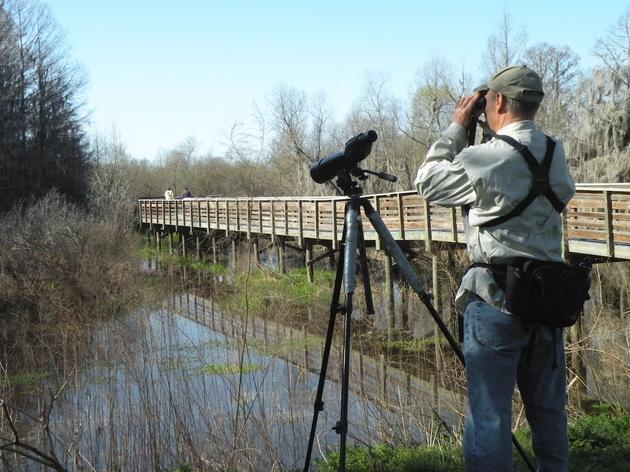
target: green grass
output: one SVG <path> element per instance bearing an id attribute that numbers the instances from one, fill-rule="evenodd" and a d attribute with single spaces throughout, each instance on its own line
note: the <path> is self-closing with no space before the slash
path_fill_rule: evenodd
<path id="1" fill-rule="evenodd" d="M 296 352 L 302 352 L 306 349 L 311 349 L 321 346 L 323 342 L 321 337 L 309 335 L 288 339 L 281 339 L 271 343 L 267 343 L 263 340 L 253 338 L 248 340 L 248 346 L 260 354 L 275 357 L 281 357 Z"/>
<path id="2" fill-rule="evenodd" d="M 222 264 L 215 263 L 211 263 L 206 261 L 201 261 L 195 260 L 190 262 L 190 267 L 197 271 L 205 273 L 216 276 L 223 275 L 227 272 L 226 266 Z"/>
<path id="3" fill-rule="evenodd" d="M 159 257 L 162 264 L 167 266 L 184 267 L 189 267 L 201 272 L 202 272 L 212 275 L 224 275 L 226 272 L 226 267 L 222 264 L 216 264 L 205 261 L 200 261 L 194 256 L 189 256 L 185 257 L 169 253 L 168 249 L 163 247 L 162 251 L 157 251 L 154 245 L 146 244 L 139 250 L 139 256 L 143 259 L 147 259 Z M 174 235 L 175 240 L 179 238 L 179 235 Z"/>
<path id="4" fill-rule="evenodd" d="M 425 352 L 433 348 L 435 344 L 435 338 L 432 336 L 428 336 L 423 338 L 401 339 L 386 341 L 387 348 L 397 350 L 418 353 Z M 441 336 L 440 335 L 439 341 L 442 346 L 448 346 L 448 341 Z"/>
<path id="5" fill-rule="evenodd" d="M 244 363 L 242 367 L 238 364 L 209 364 L 202 366 L 199 370 L 199 372 L 208 375 L 226 375 L 237 374 L 242 371 L 243 374 L 247 374 L 262 370 L 263 370 L 263 366 L 259 364 L 249 363 Z"/>
<path id="6" fill-rule="evenodd" d="M 47 377 L 47 373 L 42 373 L 24 372 L 26 373 L 11 374 L 1 377 L 0 378 L 0 385 L 18 386 L 19 385 L 33 385 L 37 384 Z"/>
<path id="7" fill-rule="evenodd" d="M 242 312 L 247 308 L 251 311 L 260 313 L 267 309 L 281 309 L 286 312 L 327 300 L 330 296 L 331 277 L 329 271 L 321 271 L 313 284 L 307 281 L 306 269 L 295 269 L 283 274 L 264 269 L 258 268 L 245 273 L 238 274 L 230 294 L 223 298 L 224 308 L 231 312 Z"/>
<path id="8" fill-rule="evenodd" d="M 609 406 L 601 406 L 596 414 L 578 418 L 569 424 L 570 472 L 593 472 L 597 471 L 616 472 L 628 472 L 630 468 L 628 461 L 630 454 L 630 414 Z M 426 472 L 460 472 L 463 468 L 463 452 L 460 445 L 445 445 L 441 447 L 402 447 L 392 448 L 380 445 L 371 448 L 355 447 L 348 447 L 346 464 L 348 472 L 370 472 L 374 471 L 387 472 L 419 471 Z M 338 471 L 338 452 L 330 454 L 328 463 L 320 461 L 314 470 L 321 472 Z M 530 458 L 533 457 L 530 445 L 531 433 L 526 427 L 517 432 L 516 437 L 526 450 Z M 514 459 L 517 471 L 528 471 L 527 467 L 515 450 Z"/>

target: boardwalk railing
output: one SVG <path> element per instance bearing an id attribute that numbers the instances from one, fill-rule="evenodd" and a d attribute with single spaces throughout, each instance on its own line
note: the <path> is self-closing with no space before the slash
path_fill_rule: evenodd
<path id="1" fill-rule="evenodd" d="M 301 245 L 304 239 L 330 240 L 335 249 L 342 237 L 345 197 L 278 197 L 236 198 L 211 197 L 168 200 L 160 199 L 139 199 L 138 204 L 141 223 L 176 230 L 187 228 L 194 230 L 237 232 L 246 233 L 248 237 L 256 234 L 297 238 Z M 576 194 L 563 214 L 568 252 L 630 260 L 630 184 L 579 184 Z M 462 209 L 449 209 L 427 203 L 414 191 L 365 195 L 380 214 L 395 239 L 409 241 L 438 241 L 456 243 L 465 243 Z M 364 218 L 365 240 L 375 240 L 377 236 L 368 220 Z"/>

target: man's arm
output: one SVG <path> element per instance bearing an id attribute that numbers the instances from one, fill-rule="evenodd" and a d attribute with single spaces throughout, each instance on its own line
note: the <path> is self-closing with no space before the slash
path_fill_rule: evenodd
<path id="1" fill-rule="evenodd" d="M 478 93 L 460 99 L 453 114 L 453 122 L 444 133 L 431 147 L 423 163 L 420 167 L 414 183 L 419 193 L 425 200 L 449 207 L 461 206 L 475 203 L 476 195 L 460 161 L 454 158 L 464 149 L 466 142 L 466 130 L 473 107 L 479 97 Z"/>

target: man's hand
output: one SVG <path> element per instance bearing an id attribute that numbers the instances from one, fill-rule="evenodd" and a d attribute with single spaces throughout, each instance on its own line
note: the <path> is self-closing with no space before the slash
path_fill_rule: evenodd
<path id="1" fill-rule="evenodd" d="M 467 128 L 470 122 L 471 114 L 475 104 L 481 95 L 479 92 L 474 93 L 474 94 L 461 98 L 458 102 L 455 108 L 452 121 L 461 125 Z"/>

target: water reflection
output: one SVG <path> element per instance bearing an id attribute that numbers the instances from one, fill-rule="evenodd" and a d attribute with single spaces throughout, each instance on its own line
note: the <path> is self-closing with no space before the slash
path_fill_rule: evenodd
<path id="1" fill-rule="evenodd" d="M 161 309 L 141 311 L 98 327 L 95 333 L 90 356 L 76 378 L 56 402 L 51 419 L 51 427 L 61 445 L 73 445 L 66 464 L 71 470 L 88 463 L 96 469 L 148 470 L 175 467 L 182 456 L 212 467 L 245 470 L 270 470 L 274 467 L 300 468 L 304 459 L 321 361 L 322 338 L 269 319 L 225 315 L 213 301 L 186 293 L 167 298 Z M 349 440 L 367 444 L 395 441 L 432 441 L 459 421 L 463 399 L 446 391 L 438 403 L 432 403 L 432 386 L 398 368 L 387 366 L 385 357 L 371 358 L 356 350 L 352 353 Z M 321 457 L 320 452 L 338 448 L 338 437 L 330 428 L 338 421 L 340 388 L 336 381 L 341 354 L 333 348 L 329 371 L 331 375 L 324 392 L 325 409 L 320 415 L 314 458 Z M 39 465 L 23 463 L 23 470 L 43 470 Z"/>

